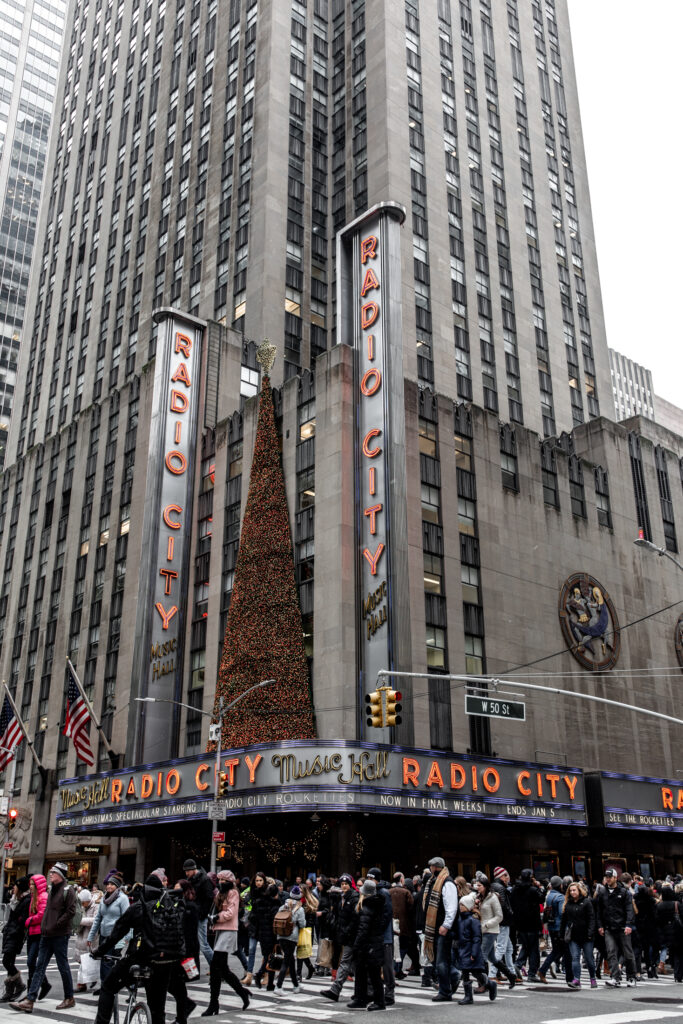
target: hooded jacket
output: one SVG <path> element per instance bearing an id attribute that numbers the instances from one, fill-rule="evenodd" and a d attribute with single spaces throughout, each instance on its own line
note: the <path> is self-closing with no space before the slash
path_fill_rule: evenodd
<path id="1" fill-rule="evenodd" d="M 52 885 L 48 895 L 41 926 L 41 935 L 49 938 L 69 936 L 71 932 L 72 923 L 76 910 L 77 898 L 74 886 L 67 885 L 64 880 Z"/>
<path id="2" fill-rule="evenodd" d="M 35 874 L 30 877 L 35 884 L 37 892 L 36 909 L 34 913 L 30 913 L 30 903 L 26 924 L 29 936 L 39 936 L 41 933 L 41 925 L 47 901 L 47 885 L 46 878 L 41 874 Z"/>
<path id="3" fill-rule="evenodd" d="M 381 892 L 377 892 L 373 895 L 365 896 L 357 911 L 359 920 L 357 932 L 353 945 L 353 953 L 355 962 L 359 960 L 374 966 L 382 966 L 384 962 L 384 937 L 385 927 L 384 920 L 386 908 L 385 895 Z"/>
<path id="4" fill-rule="evenodd" d="M 560 937 L 564 938 L 567 929 L 570 929 L 569 940 L 580 945 L 593 941 L 595 937 L 595 915 L 591 899 L 582 895 L 577 901 L 568 899 L 559 919 Z"/>
<path id="5" fill-rule="evenodd" d="M 15 955 L 21 951 L 26 933 L 25 923 L 30 902 L 30 896 L 28 892 L 24 892 L 17 898 L 13 896 L 9 904 L 9 913 L 2 933 L 2 949 L 6 952 L 13 951 Z"/>
<path id="6" fill-rule="evenodd" d="M 542 927 L 540 906 L 541 900 L 541 892 L 522 872 L 521 880 L 514 885 L 510 896 L 510 900 L 515 926 L 518 932 L 530 933 L 535 932 L 540 932 Z"/>

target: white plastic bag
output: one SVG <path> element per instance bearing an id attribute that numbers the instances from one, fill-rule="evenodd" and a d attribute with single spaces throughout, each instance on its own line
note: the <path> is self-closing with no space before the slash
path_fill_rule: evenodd
<path id="1" fill-rule="evenodd" d="M 98 982 L 100 978 L 100 966 L 99 962 L 93 959 L 89 953 L 82 953 L 80 959 L 80 966 L 78 974 L 77 983 L 87 985 Z"/>

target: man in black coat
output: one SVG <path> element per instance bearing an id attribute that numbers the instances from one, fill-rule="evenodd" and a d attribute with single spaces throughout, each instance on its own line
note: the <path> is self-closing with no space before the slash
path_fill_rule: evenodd
<path id="1" fill-rule="evenodd" d="M 351 874 L 342 874 L 339 879 L 341 894 L 338 901 L 334 921 L 334 941 L 341 949 L 341 954 L 335 978 L 328 989 L 321 992 L 322 996 L 333 1001 L 338 1001 L 344 982 L 352 970 L 353 948 L 359 922 L 359 916 L 356 910 L 358 903 L 359 895 L 353 884 L 353 880 Z"/>
<path id="2" fill-rule="evenodd" d="M 214 887 L 205 870 L 197 865 L 193 859 L 189 858 L 183 863 L 183 870 L 187 879 L 191 882 L 195 892 L 195 899 L 199 913 L 198 936 L 200 950 L 210 966 L 213 956 L 213 951 L 208 941 L 207 932 L 208 917 L 215 896 Z"/>
<path id="3" fill-rule="evenodd" d="M 522 978 L 521 969 L 528 957 L 529 965 L 528 982 L 539 982 L 538 971 L 540 964 L 539 937 L 542 930 L 542 922 L 540 906 L 543 900 L 540 884 L 534 877 L 531 869 L 522 869 L 519 881 L 515 884 L 510 895 L 510 902 L 520 948 L 515 964 L 515 968 L 518 979 Z"/>
<path id="4" fill-rule="evenodd" d="M 150 968 L 151 976 L 144 981 L 147 1002 L 152 1016 L 152 1024 L 165 1024 L 165 1008 L 167 993 L 171 992 L 177 1002 L 177 1019 L 185 1024 L 195 1005 L 187 996 L 184 971 L 179 964 L 184 957 L 183 910 L 180 905 L 177 911 L 176 926 L 177 948 L 163 951 L 154 947 L 150 919 L 161 898 L 172 899 L 170 893 L 165 896 L 162 883 L 156 875 L 150 875 L 135 900 L 115 924 L 110 935 L 103 939 L 97 949 L 91 952 L 92 958 L 101 959 L 131 930 L 134 934 L 124 957 L 120 958 L 102 983 L 94 1024 L 109 1024 L 112 1015 L 116 994 L 128 983 L 132 966 L 137 965 Z M 172 945 L 170 928 L 163 933 L 169 935 L 169 945 Z"/>
<path id="5" fill-rule="evenodd" d="M 25 923 L 29 914 L 30 900 L 28 875 L 19 878 L 13 888 L 12 896 L 9 905 L 9 911 L 2 935 L 2 962 L 7 972 L 4 994 L 0 998 L 0 1004 L 18 998 L 25 988 L 15 961 L 23 946 L 26 932 Z"/>
<path id="6" fill-rule="evenodd" d="M 636 968 L 631 939 L 631 934 L 635 921 L 632 896 L 629 890 L 618 882 L 616 869 L 607 867 L 604 877 L 604 885 L 600 887 L 596 895 L 596 914 L 599 934 L 604 936 L 610 975 L 606 982 L 607 987 L 621 987 L 621 975 L 620 960 L 625 961 L 628 987 L 635 985 Z"/>

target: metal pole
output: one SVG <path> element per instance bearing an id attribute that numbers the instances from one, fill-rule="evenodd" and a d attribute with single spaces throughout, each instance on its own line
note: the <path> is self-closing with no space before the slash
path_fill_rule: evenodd
<path id="1" fill-rule="evenodd" d="M 521 681 L 516 678 L 510 680 L 487 676 L 449 675 L 404 672 L 381 669 L 378 673 L 378 683 L 381 677 L 405 677 L 435 679 L 445 679 L 458 682 L 462 685 L 474 687 L 482 683 L 488 683 L 496 687 L 501 684 L 548 693 L 568 696 L 608 705 L 645 714 L 678 724 L 683 724 L 683 719 L 657 712 L 650 709 L 579 692 L 554 687 L 542 686 Z"/>
<path id="2" fill-rule="evenodd" d="M 214 802 L 217 802 L 219 797 L 219 782 L 223 720 L 223 709 L 224 699 L 221 695 L 219 699 L 218 717 L 219 723 L 219 735 L 216 744 L 215 788 L 214 797 Z M 211 850 L 211 865 L 210 870 L 215 873 L 216 867 L 216 844 L 213 840 L 213 832 L 217 831 L 218 825 L 218 820 L 213 818 L 212 825 Z"/>
<path id="3" fill-rule="evenodd" d="M 17 765 L 16 752 L 13 758 L 13 762 L 8 799 L 8 811 L 6 817 L 5 838 L 3 844 L 2 859 L 0 869 L 0 901 L 4 900 L 5 874 L 5 868 L 7 853 L 4 842 L 8 842 L 10 833 L 9 826 L 9 810 L 12 803 L 16 777 L 16 769 Z M 3 922 L 4 920 L 4 907 L 3 909 Z"/>

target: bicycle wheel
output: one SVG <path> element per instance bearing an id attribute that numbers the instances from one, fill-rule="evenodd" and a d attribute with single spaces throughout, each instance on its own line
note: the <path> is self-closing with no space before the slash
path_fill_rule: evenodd
<path id="1" fill-rule="evenodd" d="M 145 1002 L 138 1002 L 133 1007 L 128 1019 L 129 1024 L 152 1024 L 151 1012 Z"/>

